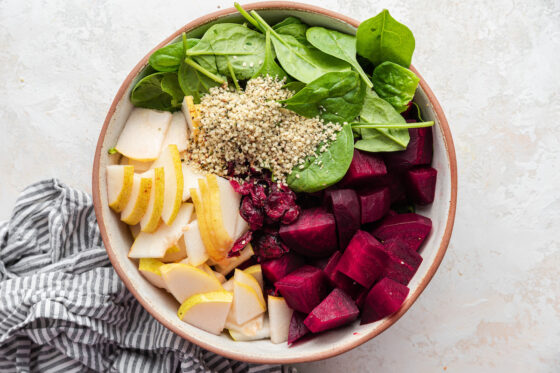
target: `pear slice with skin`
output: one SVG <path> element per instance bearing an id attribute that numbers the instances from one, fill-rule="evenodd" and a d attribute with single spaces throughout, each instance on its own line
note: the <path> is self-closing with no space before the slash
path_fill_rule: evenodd
<path id="1" fill-rule="evenodd" d="M 232 293 L 223 290 L 193 295 L 182 303 L 178 311 L 178 316 L 181 320 L 208 332 L 219 335 L 224 328 L 227 315 L 232 303 Z"/>
<path id="2" fill-rule="evenodd" d="M 266 310 L 266 302 L 263 294 L 263 290 L 256 278 L 244 271 L 235 268 L 234 277 L 234 281 L 250 286 L 254 290 L 258 297 L 260 303 Z"/>
<path id="3" fill-rule="evenodd" d="M 237 324 L 233 319 L 231 309 L 226 320 L 225 327 L 226 329 L 235 331 L 244 335 L 249 336 L 247 337 L 253 336 L 259 332 L 263 328 L 266 318 L 264 313 L 259 315 L 253 319 L 252 319 L 241 325 Z"/>
<path id="4" fill-rule="evenodd" d="M 235 322 L 240 325 L 244 323 L 266 311 L 266 306 L 262 301 L 257 292 L 250 286 L 234 280 L 233 288 L 234 288 L 233 310 L 235 317 Z"/>
<path id="5" fill-rule="evenodd" d="M 191 196 L 195 209 L 197 216 L 198 226 L 201 238 L 202 241 L 207 252 L 213 250 L 213 242 L 206 218 L 205 207 L 198 189 L 190 188 Z M 204 183 L 204 180 L 199 180 L 199 182 Z"/>
<path id="6" fill-rule="evenodd" d="M 187 257 L 186 247 L 185 247 L 183 238 L 181 237 L 174 245 L 168 248 L 164 255 L 161 259 L 162 262 L 167 263 L 177 262 L 186 259 Z"/>
<path id="7" fill-rule="evenodd" d="M 276 344 L 286 342 L 288 339 L 289 326 L 292 318 L 293 311 L 287 304 L 284 298 L 272 296 L 268 295 L 268 311 L 270 323 L 270 336 L 271 342 Z"/>
<path id="8" fill-rule="evenodd" d="M 270 332 L 269 321 L 265 316 L 263 319 L 263 324 L 261 328 L 257 332 L 252 335 L 241 332 L 234 329 L 228 329 L 229 334 L 234 341 L 250 341 L 257 340 L 266 339 L 270 337 Z"/>
<path id="9" fill-rule="evenodd" d="M 210 275 L 215 276 L 218 281 L 222 284 L 224 284 L 226 281 L 226 277 L 221 274 L 212 270 L 212 268 L 206 264 L 203 264 L 197 267 L 201 269 Z"/>
<path id="10" fill-rule="evenodd" d="M 151 169 L 153 164 L 153 162 L 152 161 L 146 162 L 139 161 L 131 159 L 128 159 L 127 164 L 133 166 L 136 173 L 143 173 Z"/>
<path id="11" fill-rule="evenodd" d="M 163 278 L 162 279 L 160 268 L 165 264 L 157 259 L 149 258 L 141 258 L 139 261 L 139 270 L 142 275 L 151 283 L 156 287 L 166 289 L 166 287 Z"/>
<path id="12" fill-rule="evenodd" d="M 160 218 L 163 207 L 165 186 L 164 181 L 164 167 L 159 167 L 149 171 L 143 175 L 152 177 L 152 185 L 150 199 L 146 212 L 140 222 L 141 231 L 151 233 L 157 229 L 160 223 Z"/>
<path id="13" fill-rule="evenodd" d="M 146 162 L 155 160 L 160 154 L 162 144 L 172 118 L 171 113 L 142 108 L 134 108 L 128 118 L 116 144 L 115 149 L 120 153 L 128 158 Z"/>
<path id="14" fill-rule="evenodd" d="M 176 145 L 171 144 L 162 150 L 160 157 L 156 160 L 152 166 L 153 168 L 164 167 L 164 175 L 165 185 L 163 206 L 161 216 L 166 225 L 171 225 L 177 214 L 178 210 L 181 205 L 183 193 L 183 185 L 184 185 L 182 169 L 180 155 Z"/>
<path id="15" fill-rule="evenodd" d="M 223 288 L 215 276 L 210 275 L 202 270 L 188 264 L 180 263 L 164 264 L 160 269 L 166 286 L 170 293 L 177 299 L 179 303 L 182 303 L 190 297 L 196 294 L 223 290 Z"/>
<path id="16" fill-rule="evenodd" d="M 198 179 L 205 179 L 205 175 L 200 172 L 196 170 L 191 166 L 183 162 L 182 167 L 184 183 L 183 194 L 183 201 L 186 201 L 191 198 L 190 188 L 198 189 Z"/>
<path id="17" fill-rule="evenodd" d="M 253 256 L 254 252 L 250 243 L 246 247 L 241 250 L 239 256 L 235 256 L 228 258 L 226 258 L 218 262 L 212 262 L 215 267 L 216 271 L 226 276 L 233 270 L 238 266 Z"/>
<path id="18" fill-rule="evenodd" d="M 239 212 L 240 208 L 241 194 L 236 192 L 235 191 L 228 180 L 224 178 L 215 176 L 211 179 L 212 183 L 216 183 L 219 190 L 219 197 L 222 221 L 224 229 L 234 242 L 239 236 L 237 230 L 237 226 L 238 218 L 242 219 Z M 212 187 L 209 180 L 209 186 Z M 232 242 L 229 246 L 231 246 Z"/>
<path id="19" fill-rule="evenodd" d="M 259 284 L 261 289 L 263 289 L 263 278 L 262 269 L 260 264 L 256 264 L 254 265 L 249 267 L 245 269 L 244 268 L 244 272 L 254 277 Z"/>
<path id="20" fill-rule="evenodd" d="M 149 202 L 152 185 L 152 178 L 145 178 L 135 174 L 133 177 L 133 184 L 131 194 L 128 203 L 121 213 L 121 220 L 130 225 L 135 225 L 139 223 L 146 212 Z"/>
<path id="21" fill-rule="evenodd" d="M 175 220 L 171 226 L 162 223 L 155 232 L 151 233 L 141 232 L 136 238 L 128 254 L 129 258 L 163 258 L 167 250 L 177 242 L 181 238 L 193 211 L 193 204 L 187 203 L 181 206 Z"/>
<path id="22" fill-rule="evenodd" d="M 121 212 L 126 206 L 129 200 L 132 190 L 133 183 L 134 169 L 132 166 L 111 165 L 106 168 L 107 188 L 107 193 L 109 205 L 114 211 Z"/>
<path id="23" fill-rule="evenodd" d="M 218 253 L 210 253 L 214 260 L 219 260 L 225 258 L 233 243 L 232 237 L 226 228 L 224 213 L 221 206 L 229 205 L 230 201 L 222 199 L 220 187 L 218 183 L 218 176 L 209 173 L 206 178 L 208 187 L 210 207 L 210 220 L 213 227 L 218 245 Z M 234 212 L 226 210 L 231 215 L 228 215 L 229 218 L 228 223 L 230 229 L 234 234 L 236 220 L 236 216 Z M 229 198 L 236 198 L 227 193 L 223 193 Z M 228 181 L 227 185 L 231 188 Z M 237 213 L 238 208 L 234 209 Z M 236 205 L 239 206 L 239 200 Z"/>
<path id="24" fill-rule="evenodd" d="M 187 255 L 189 259 L 189 263 L 194 266 L 198 266 L 204 263 L 208 260 L 208 254 L 206 248 L 202 239 L 200 230 L 198 220 L 194 220 L 188 225 L 183 237 L 184 244 L 186 248 Z"/>
<path id="25" fill-rule="evenodd" d="M 188 138 L 187 131 L 187 124 L 185 116 L 182 112 L 176 112 L 172 114 L 172 118 L 167 132 L 162 144 L 162 149 L 166 147 L 171 144 L 175 144 L 180 152 L 186 151 L 187 147 Z"/>
<path id="26" fill-rule="evenodd" d="M 215 260 L 215 256 L 219 256 L 221 252 L 219 239 L 215 231 L 215 227 L 213 226 L 211 217 L 212 213 L 211 197 L 208 185 L 205 179 L 198 179 L 199 188 L 198 188 L 202 202 L 201 214 L 199 214 L 199 225 L 204 220 L 206 228 L 205 230 L 208 236 L 206 240 L 211 244 L 206 246 L 209 257 Z M 201 234 L 205 234 L 203 230 L 201 230 Z"/>

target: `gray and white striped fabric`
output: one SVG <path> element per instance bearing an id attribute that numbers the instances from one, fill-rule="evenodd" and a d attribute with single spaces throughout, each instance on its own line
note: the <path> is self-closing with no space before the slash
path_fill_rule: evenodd
<path id="1" fill-rule="evenodd" d="M 10 220 L 0 223 L 0 372 L 190 372 L 295 372 L 295 369 L 279 366 L 258 366 L 230 360 L 204 350 L 184 340 L 167 329 L 149 315 L 128 291 L 111 266 L 103 246 L 90 197 L 84 193 L 66 186 L 57 180 L 46 180 L 27 187 L 18 199 Z"/>

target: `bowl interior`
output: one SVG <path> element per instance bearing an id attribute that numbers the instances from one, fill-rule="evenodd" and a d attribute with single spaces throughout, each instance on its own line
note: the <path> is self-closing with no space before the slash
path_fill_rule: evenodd
<path id="1" fill-rule="evenodd" d="M 159 321 L 178 334 L 210 350 L 235 359 L 254 362 L 296 362 L 316 360 L 332 356 L 357 346 L 387 328 L 407 310 L 430 280 L 446 249 L 450 231 L 449 220 L 453 221 L 454 199 L 452 188 L 454 156 L 450 158 L 451 139 L 444 137 L 444 129 L 447 125 L 442 115 L 438 116 L 433 106 L 438 104 L 429 101 L 425 83 L 420 86 L 416 94 L 415 100 L 421 108 L 425 120 L 434 120 L 434 153 L 433 166 L 438 172 L 435 201 L 431 206 L 418 209 L 420 213 L 432 219 L 433 229 L 422 250 L 423 263 L 409 285 L 410 293 L 401 311 L 386 319 L 367 325 L 360 326 L 358 321 L 346 327 L 325 333 L 305 343 L 288 348 L 285 344 L 276 345 L 267 340 L 248 342 L 234 342 L 227 335 L 216 336 L 180 321 L 176 315 L 178 304 L 171 296 L 153 286 L 142 277 L 137 269 L 137 263 L 126 256 L 133 240 L 126 225 L 120 221 L 118 215 L 110 210 L 107 203 L 105 171 L 106 165 L 119 163 L 119 155 L 108 155 L 107 150 L 114 146 L 132 108 L 129 98 L 129 92 L 139 78 L 138 70 L 144 67 L 148 60 L 144 59 L 144 65 L 139 65 L 132 73 L 135 77 L 116 98 L 117 102 L 104 134 L 102 133 L 94 167 L 94 196 L 99 224 L 105 230 L 104 241 L 114 266 L 123 280 L 136 297 Z M 308 24 L 324 26 L 354 35 L 355 27 L 347 20 L 343 20 L 309 10 L 285 9 L 259 9 L 260 14 L 269 22 L 273 23 L 291 15 L 298 17 Z M 186 28 L 189 37 L 200 37 L 206 29 L 219 20 L 215 18 L 193 29 Z M 239 14 L 230 14 L 219 18 L 220 22 L 244 22 Z"/>

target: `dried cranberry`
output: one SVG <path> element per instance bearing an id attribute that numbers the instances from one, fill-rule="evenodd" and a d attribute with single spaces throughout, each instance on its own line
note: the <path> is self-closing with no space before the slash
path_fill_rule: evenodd
<path id="1" fill-rule="evenodd" d="M 264 212 L 259 208 L 255 206 L 252 199 L 248 196 L 243 198 L 241 205 L 240 213 L 243 219 L 247 221 L 251 230 L 255 230 L 259 229 L 263 226 L 264 218 Z"/>
<path id="2" fill-rule="evenodd" d="M 271 193 L 267 199 L 264 207 L 266 215 L 272 219 L 276 221 L 280 220 L 284 215 L 288 209 L 290 209 L 295 203 L 294 198 L 288 193 L 280 191 L 276 191 Z"/>
<path id="3" fill-rule="evenodd" d="M 249 195 L 251 191 L 252 187 L 252 183 L 248 182 L 246 182 L 242 184 L 240 184 L 237 180 L 231 179 L 229 184 L 233 187 L 234 191 L 242 195 Z"/>
<path id="4" fill-rule="evenodd" d="M 294 203 L 286 212 L 282 218 L 281 223 L 287 225 L 294 223 L 298 218 L 300 214 L 301 210 L 300 206 L 299 206 Z"/>
<path id="5" fill-rule="evenodd" d="M 250 195 L 252 199 L 254 205 L 258 207 L 263 207 L 265 202 L 267 198 L 266 191 L 265 187 L 259 183 L 255 183 L 257 184 L 253 184 L 253 186 L 250 192 Z"/>
<path id="6" fill-rule="evenodd" d="M 290 250 L 282 243 L 278 234 L 265 234 L 258 237 L 254 242 L 254 248 L 257 255 L 262 259 L 273 259 L 278 258 Z"/>
<path id="7" fill-rule="evenodd" d="M 228 257 L 238 256 L 240 255 L 240 251 L 251 241 L 252 237 L 252 231 L 247 231 L 247 232 L 237 239 L 233 246 L 230 250 L 228 254 Z"/>

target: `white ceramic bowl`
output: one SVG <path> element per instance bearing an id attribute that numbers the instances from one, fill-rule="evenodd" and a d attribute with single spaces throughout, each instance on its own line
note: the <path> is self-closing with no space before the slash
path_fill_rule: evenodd
<path id="1" fill-rule="evenodd" d="M 384 331 L 402 316 L 414 302 L 427 285 L 437 269 L 447 248 L 454 221 L 457 190 L 457 176 L 455 152 L 450 131 L 441 107 L 425 81 L 421 80 L 415 99 L 422 109 L 424 120 L 434 120 L 434 151 L 433 166 L 438 172 L 435 201 L 431 206 L 418 209 L 420 213 L 432 218 L 433 228 L 421 251 L 423 262 L 409 285 L 410 293 L 399 311 L 389 317 L 371 324 L 360 326 L 358 321 L 348 326 L 325 333 L 307 342 L 288 348 L 286 344 L 273 344 L 267 340 L 247 342 L 234 342 L 227 335 L 215 336 L 181 321 L 176 314 L 179 304 L 169 295 L 160 289 L 156 288 L 143 278 L 137 269 L 137 263 L 126 256 L 133 241 L 129 230 L 109 208 L 107 203 L 105 171 L 107 165 L 119 163 L 119 155 L 108 155 L 108 150 L 115 144 L 129 114 L 133 107 L 129 99 L 129 94 L 143 68 L 147 66 L 150 53 L 177 39 L 184 30 L 192 37 L 199 37 L 212 25 L 218 22 L 242 21 L 242 17 L 232 8 L 213 13 L 190 22 L 158 45 L 137 64 L 122 84 L 109 110 L 98 140 L 93 169 L 93 194 L 95 210 L 105 246 L 113 266 L 128 288 L 149 313 L 169 329 L 199 346 L 230 358 L 254 363 L 286 363 L 305 362 L 323 359 L 342 353 L 360 345 Z M 268 21 L 272 23 L 290 15 L 298 17 L 308 24 L 327 27 L 354 35 L 359 22 L 331 11 L 309 5 L 290 2 L 264 2 L 244 6 L 249 10 L 255 9 Z"/>

